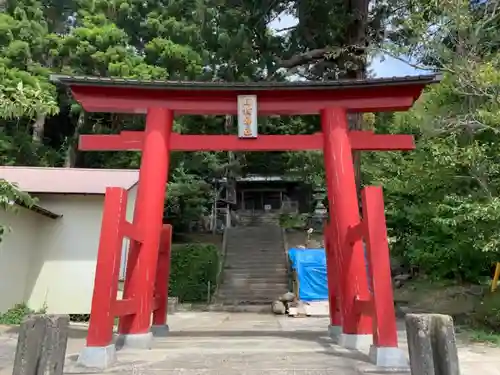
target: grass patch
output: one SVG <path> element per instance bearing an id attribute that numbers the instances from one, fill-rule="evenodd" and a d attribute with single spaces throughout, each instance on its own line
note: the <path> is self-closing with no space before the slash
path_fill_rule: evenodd
<path id="1" fill-rule="evenodd" d="M 500 346 L 500 332 L 488 331 L 483 329 L 477 328 L 473 328 L 466 326 L 461 326 L 456 328 L 458 338 L 466 342 L 483 343 L 490 344 L 496 346 Z"/>

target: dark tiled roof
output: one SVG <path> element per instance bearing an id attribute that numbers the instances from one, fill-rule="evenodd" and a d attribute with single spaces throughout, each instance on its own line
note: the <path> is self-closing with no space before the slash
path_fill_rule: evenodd
<path id="1" fill-rule="evenodd" d="M 423 85 L 440 82 L 442 76 L 435 74 L 428 75 L 383 78 L 375 78 L 359 80 L 331 81 L 295 81 L 277 82 L 271 81 L 249 82 L 219 82 L 183 81 L 149 80 L 142 80 L 123 78 L 113 78 L 89 76 L 78 76 L 52 75 L 50 78 L 52 82 L 59 83 L 66 85 L 83 86 L 99 86 L 129 87 L 159 89 L 182 90 L 251 90 L 271 90 L 275 89 L 286 90 L 315 89 L 319 90 L 351 88 L 371 86 L 369 87 L 412 85 Z"/>

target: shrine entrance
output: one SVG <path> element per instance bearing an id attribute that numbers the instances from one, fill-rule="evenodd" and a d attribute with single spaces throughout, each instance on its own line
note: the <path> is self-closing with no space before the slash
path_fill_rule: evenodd
<path id="1" fill-rule="evenodd" d="M 372 344 L 370 354 L 374 363 L 380 366 L 397 367 L 406 362 L 406 355 L 398 348 L 382 190 L 378 187 L 365 187 L 362 191 L 362 214 L 360 218 L 352 151 L 390 151 L 415 149 L 413 137 L 409 135 L 382 135 L 367 131 L 348 131 L 347 112 L 356 113 L 409 110 L 426 85 L 439 81 L 435 75 L 394 79 L 375 79 L 350 82 L 283 82 L 237 83 L 143 81 L 89 77 L 53 76 L 53 81 L 69 86 L 75 99 L 89 112 L 146 113 L 145 131 L 124 131 L 116 135 L 80 135 L 79 149 L 84 151 L 133 150 L 142 152 L 137 198 L 132 223 L 125 220 L 126 190 L 114 187 L 107 188 L 101 231 L 87 344 L 79 358 L 80 364 L 91 367 L 105 367 L 114 361 L 116 355 L 113 333 L 114 318 L 119 317 L 119 340 L 128 347 L 151 348 L 152 336 L 168 334 L 166 317 L 171 239 L 171 227 L 162 225 L 165 191 L 167 186 L 170 155 L 171 151 L 290 151 L 323 150 L 330 217 L 325 227 L 330 313 L 329 334 L 341 345 L 348 348 L 358 348 L 368 342 Z M 173 132 L 174 115 L 238 115 L 238 135 L 184 135 Z M 257 117 L 270 115 L 321 115 L 321 133 L 306 135 L 258 135 Z M 123 299 L 117 300 L 117 288 L 123 237 L 128 237 L 130 242 Z M 365 247 L 368 263 L 365 268 Z"/>

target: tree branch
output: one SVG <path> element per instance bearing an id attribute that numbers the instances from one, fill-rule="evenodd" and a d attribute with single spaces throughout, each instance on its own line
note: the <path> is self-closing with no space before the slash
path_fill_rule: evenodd
<path id="1" fill-rule="evenodd" d="M 281 60 L 279 63 L 280 67 L 289 69 L 297 66 L 306 64 L 311 62 L 320 60 L 324 58 L 326 54 L 331 50 L 327 47 L 325 48 L 315 49 L 302 53 L 293 56 L 289 59 L 285 60 Z"/>

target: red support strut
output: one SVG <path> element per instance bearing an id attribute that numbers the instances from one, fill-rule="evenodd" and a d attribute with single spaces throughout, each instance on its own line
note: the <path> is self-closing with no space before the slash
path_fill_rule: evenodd
<path id="1" fill-rule="evenodd" d="M 335 233 L 338 245 L 338 255 L 342 271 L 340 286 L 343 334 L 348 335 L 364 335 L 372 333 L 371 318 L 355 310 L 355 300 L 359 295 L 368 296 L 368 289 L 362 241 L 358 240 L 351 246 L 348 240 L 350 227 L 356 226 L 360 221 L 352 154 L 352 150 L 349 139 L 346 111 L 341 108 L 328 108 L 321 111 L 321 121 L 324 138 L 324 152 L 326 179 L 330 213 L 330 234 Z M 353 337 L 353 342 L 358 342 L 357 337 Z"/>
<path id="2" fill-rule="evenodd" d="M 395 348 L 398 346 L 397 329 L 394 307 L 390 265 L 389 250 L 387 238 L 387 232 L 384 211 L 383 193 L 380 187 L 369 186 L 363 189 L 362 194 L 363 220 L 366 226 L 365 236 L 367 248 L 368 261 L 372 284 L 372 304 L 374 333 L 373 342 L 376 347 L 391 347 Z"/>
<path id="3" fill-rule="evenodd" d="M 172 225 L 164 225 L 162 231 L 161 235 L 159 252 L 158 263 L 156 274 L 155 291 L 155 300 L 157 301 L 158 307 L 153 313 L 153 326 L 167 326 L 167 320 L 168 293 L 170 272 L 171 251 L 172 231 Z"/>
<path id="4" fill-rule="evenodd" d="M 139 183 L 134 215 L 134 224 L 138 226 L 142 235 L 143 243 L 131 242 L 127 267 L 124 295 L 124 299 L 133 298 L 136 302 L 139 309 L 136 314 L 120 317 L 119 333 L 127 335 L 134 334 L 144 334 L 150 332 L 151 314 L 154 308 L 154 294 L 155 279 L 162 226 L 166 185 L 168 177 L 170 151 L 169 147 L 173 121 L 173 114 L 171 110 L 163 108 L 150 108 L 147 115 L 144 139 L 144 145 L 139 176 Z"/>
<path id="5" fill-rule="evenodd" d="M 324 228 L 325 248 L 327 272 L 328 294 L 329 300 L 330 327 L 341 327 L 341 313 L 340 309 L 339 284 L 340 279 L 339 274 L 339 270 L 337 266 L 338 261 L 337 258 L 336 244 L 331 240 L 332 234 L 328 223 L 326 223 Z"/>
<path id="6" fill-rule="evenodd" d="M 102 221 L 97 260 L 95 277 L 87 342 L 87 347 L 106 347 L 112 343 L 113 327 L 115 314 L 113 312 L 116 301 L 123 237 L 123 224 L 126 213 L 127 199 L 127 194 L 125 190 L 121 188 L 110 187 L 106 189 Z"/>

